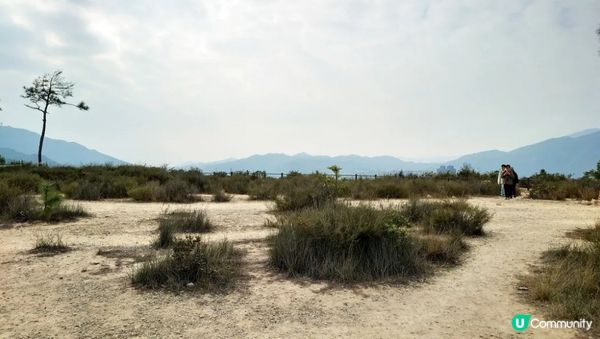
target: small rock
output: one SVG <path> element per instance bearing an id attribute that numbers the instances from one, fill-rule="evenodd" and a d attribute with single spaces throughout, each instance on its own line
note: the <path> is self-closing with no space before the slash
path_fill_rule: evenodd
<path id="1" fill-rule="evenodd" d="M 194 287 L 194 283 L 190 282 L 185 285 L 188 287 Z"/>

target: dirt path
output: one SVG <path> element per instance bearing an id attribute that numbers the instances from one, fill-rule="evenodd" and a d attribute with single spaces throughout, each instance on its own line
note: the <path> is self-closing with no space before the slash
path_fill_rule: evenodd
<path id="1" fill-rule="evenodd" d="M 461 266 L 440 272 L 426 282 L 409 286 L 355 286 L 351 288 L 334 287 L 306 280 L 290 280 L 265 268 L 266 248 L 262 239 L 273 230 L 262 227 L 269 207 L 265 203 L 243 201 L 237 196 L 236 201 L 224 204 L 202 203 L 187 206 L 206 209 L 219 228 L 210 237 L 216 239 L 226 237 L 246 250 L 248 278 L 235 292 L 224 295 L 179 294 L 138 291 L 129 285 L 129 276 L 136 254 L 144 253 L 156 227 L 153 220 L 165 206 L 161 204 L 139 204 L 124 202 L 83 203 L 96 217 L 73 223 L 57 225 L 37 225 L 0 230 L 0 338 L 38 337 L 249 337 L 395 337 L 465 338 L 482 337 L 544 337 L 571 338 L 576 332 L 564 330 L 529 330 L 517 336 L 509 322 L 515 313 L 529 312 L 541 316 L 535 309 L 523 302 L 516 288 L 519 274 L 524 273 L 550 245 L 564 240 L 564 231 L 592 224 L 600 215 L 600 207 L 587 206 L 573 202 L 550 202 L 523 200 L 505 202 L 497 199 L 471 199 L 472 203 L 488 207 L 495 215 L 487 227 L 490 237 L 469 240 L 471 248 Z M 75 246 L 75 251 L 52 257 L 39 257 L 25 252 L 33 246 L 36 233 L 59 230 L 67 242 Z M 98 256 L 98 249 L 106 252 Z"/>

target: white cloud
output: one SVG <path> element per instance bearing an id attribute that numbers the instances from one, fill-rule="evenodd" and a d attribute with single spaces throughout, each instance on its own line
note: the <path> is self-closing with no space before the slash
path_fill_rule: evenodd
<path id="1" fill-rule="evenodd" d="M 0 52 L 0 96 L 5 107 L 2 119 L 9 124 L 36 130 L 40 118 L 23 108 L 18 97 L 20 88 L 38 74 L 60 67 L 77 85 L 75 95 L 89 101 L 92 111 L 84 113 L 64 109 L 52 115 L 49 127 L 50 136 L 71 139 L 131 161 L 155 163 L 215 159 L 275 151 L 335 154 L 387 154 L 410 157 L 426 157 L 496 148 L 509 148 L 596 125 L 599 108 L 600 44 L 593 33 L 600 23 L 598 1 L 389 1 L 167 1 L 0 1 L 0 36 L 8 38 Z"/>

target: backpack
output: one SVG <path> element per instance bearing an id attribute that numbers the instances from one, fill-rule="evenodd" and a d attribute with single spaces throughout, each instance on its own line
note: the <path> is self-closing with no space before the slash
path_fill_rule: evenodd
<path id="1" fill-rule="evenodd" d="M 513 168 L 512 172 L 513 170 L 514 178 L 514 184 L 518 184 L 519 182 L 519 178 L 517 173 Z"/>

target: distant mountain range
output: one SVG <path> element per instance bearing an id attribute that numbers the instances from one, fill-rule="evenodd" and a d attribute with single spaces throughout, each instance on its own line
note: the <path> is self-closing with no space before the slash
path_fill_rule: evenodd
<path id="1" fill-rule="evenodd" d="M 337 156 L 333 157 L 302 153 L 294 155 L 275 153 L 256 155 L 241 159 L 233 159 L 211 163 L 187 163 L 179 167 L 187 168 L 196 167 L 208 172 L 221 171 L 257 171 L 262 170 L 272 173 L 286 173 L 290 171 L 297 171 L 305 173 L 318 171 L 327 172 L 327 167 L 335 164 L 342 168 L 342 172 L 348 174 L 378 174 L 393 173 L 401 171 L 412 172 L 435 171 L 441 166 L 452 166 L 459 170 L 463 165 L 468 164 L 478 171 L 484 172 L 497 170 L 501 164 L 506 163 L 513 165 L 521 176 L 529 176 L 543 169 L 555 173 L 572 174 L 577 177 L 582 175 L 586 171 L 596 167 L 596 163 L 600 160 L 600 129 L 590 129 L 566 136 L 550 139 L 534 144 L 518 148 L 508 152 L 497 150 L 486 151 L 463 156 L 451 161 L 429 163 L 405 161 L 389 156 L 382 156 L 370 157 L 354 155 Z"/>
<path id="2" fill-rule="evenodd" d="M 43 161 L 49 165 L 69 165 L 78 166 L 88 164 L 106 164 L 110 163 L 115 165 L 126 164 L 126 162 L 86 147 L 74 142 L 67 142 L 59 139 L 45 138 L 43 152 Z M 0 154 L 9 161 L 21 161 L 37 163 L 37 153 L 39 138 L 39 134 L 23 129 L 6 126 L 0 126 Z"/>
<path id="3" fill-rule="evenodd" d="M 516 168 L 520 176 L 528 176 L 537 172 L 541 169 L 552 172 L 581 176 L 584 172 L 594 168 L 600 159 L 600 129 L 596 128 L 582 131 L 566 136 L 547 140 L 508 151 L 493 150 L 465 155 L 454 160 L 442 162 L 425 162 L 407 161 L 391 156 L 376 156 L 372 157 L 355 155 L 332 156 L 312 155 L 304 153 L 289 155 L 278 153 L 255 155 L 241 159 L 228 159 L 209 163 L 188 162 L 175 167 L 180 168 L 199 168 L 206 172 L 223 171 L 265 171 L 271 173 L 286 173 L 292 171 L 307 173 L 318 171 L 328 172 L 327 167 L 335 164 L 342 168 L 342 174 L 378 174 L 395 173 L 400 171 L 413 172 L 435 171 L 441 166 L 452 166 L 459 170 L 464 164 L 468 164 L 478 171 L 484 172 L 497 170 L 502 163 L 509 163 Z M 44 147 L 44 162 L 50 165 L 69 165 L 78 166 L 86 164 L 126 164 L 126 162 L 75 143 L 46 137 Z M 21 160 L 36 163 L 39 134 L 22 129 L 5 126 L 0 126 L 0 154 L 8 160 Z"/>

